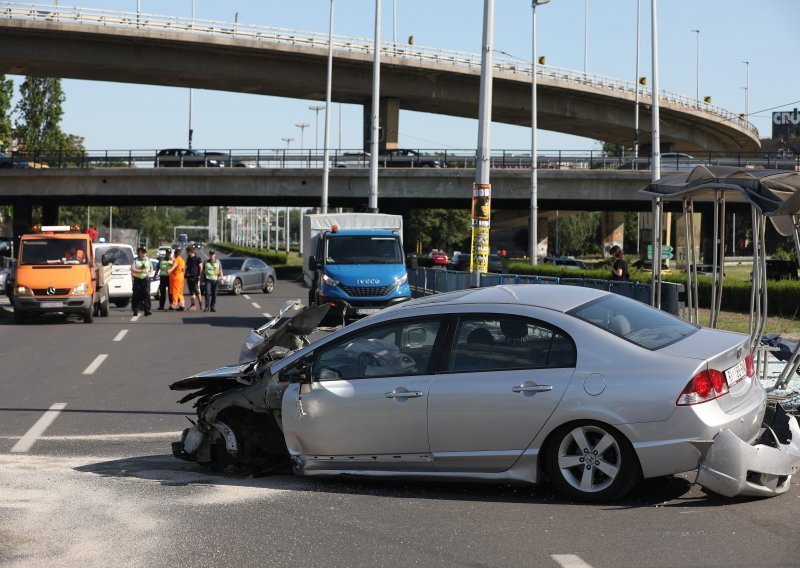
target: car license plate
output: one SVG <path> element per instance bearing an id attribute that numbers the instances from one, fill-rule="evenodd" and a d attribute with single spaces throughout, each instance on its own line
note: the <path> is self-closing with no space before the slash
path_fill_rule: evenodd
<path id="1" fill-rule="evenodd" d="M 380 309 L 378 308 L 357 308 L 356 310 L 356 314 L 359 315 L 368 315 L 376 313 L 380 311 Z"/>
<path id="2" fill-rule="evenodd" d="M 40 305 L 43 308 L 59 308 L 63 307 L 63 302 L 49 301 L 44 301 L 46 302 L 41 302 Z"/>
<path id="3" fill-rule="evenodd" d="M 733 367 L 725 371 L 725 375 L 729 386 L 731 386 L 738 382 L 745 377 L 746 373 L 746 368 L 745 363 L 746 362 L 742 361 Z"/>

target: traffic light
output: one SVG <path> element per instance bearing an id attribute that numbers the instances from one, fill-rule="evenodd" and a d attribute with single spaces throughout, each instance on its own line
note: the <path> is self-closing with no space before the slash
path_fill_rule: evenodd
<path id="1" fill-rule="evenodd" d="M 640 77 L 638 82 L 639 82 L 640 85 L 645 86 L 647 85 L 647 78 L 645 77 Z"/>
<path id="2" fill-rule="evenodd" d="M 546 65 L 546 60 L 545 56 L 540 56 L 538 59 L 538 64 L 541 65 Z"/>

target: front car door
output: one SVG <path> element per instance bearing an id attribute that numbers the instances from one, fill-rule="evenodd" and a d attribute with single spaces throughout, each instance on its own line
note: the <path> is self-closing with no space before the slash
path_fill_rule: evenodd
<path id="1" fill-rule="evenodd" d="M 428 421 L 430 445 L 436 471 L 451 472 L 500 472 L 509 469 L 523 453 L 559 403 L 574 372 L 576 357 L 575 343 L 564 332 L 539 320 L 512 315 L 492 314 L 466 314 L 458 317 L 449 356 L 432 383 L 428 400 Z"/>
<path id="2" fill-rule="evenodd" d="M 428 392 L 433 377 L 430 371 L 437 363 L 435 354 L 441 353 L 443 316 L 382 323 L 357 331 L 320 347 L 310 358 L 312 379 L 311 384 L 291 384 L 284 393 L 282 418 L 284 434 L 290 453 L 301 461 L 303 470 L 359 470 L 430 471 L 432 467 L 428 441 L 427 416 Z"/>

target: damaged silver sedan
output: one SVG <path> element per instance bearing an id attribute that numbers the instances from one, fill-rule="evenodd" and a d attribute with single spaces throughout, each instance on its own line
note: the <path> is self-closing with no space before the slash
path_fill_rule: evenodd
<path id="1" fill-rule="evenodd" d="M 327 308 L 288 304 L 279 316 L 249 334 L 237 364 L 202 373 L 172 384 L 171 389 L 192 391 L 179 402 L 194 400 L 198 418 L 173 447 L 175 456 L 215 468 L 262 472 L 292 470 L 299 475 L 349 475 L 538 482 L 547 477 L 558 492 L 576 500 L 607 501 L 622 498 L 639 480 L 698 469 L 697 483 L 720 495 L 775 495 L 786 491 L 800 461 L 800 432 L 795 418 L 766 404 L 766 394 L 755 376 L 747 335 L 704 329 L 627 298 L 583 287 L 521 285 L 466 290 L 408 302 L 355 323 L 310 344 L 306 338 L 324 317 Z"/>

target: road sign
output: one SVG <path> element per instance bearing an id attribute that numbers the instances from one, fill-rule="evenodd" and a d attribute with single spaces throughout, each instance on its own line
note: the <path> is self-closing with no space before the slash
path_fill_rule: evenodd
<path id="1" fill-rule="evenodd" d="M 673 247 L 669 245 L 662 245 L 662 251 L 661 258 L 664 260 L 669 260 L 673 258 Z M 647 245 L 647 258 L 652 260 L 652 245 Z"/>

